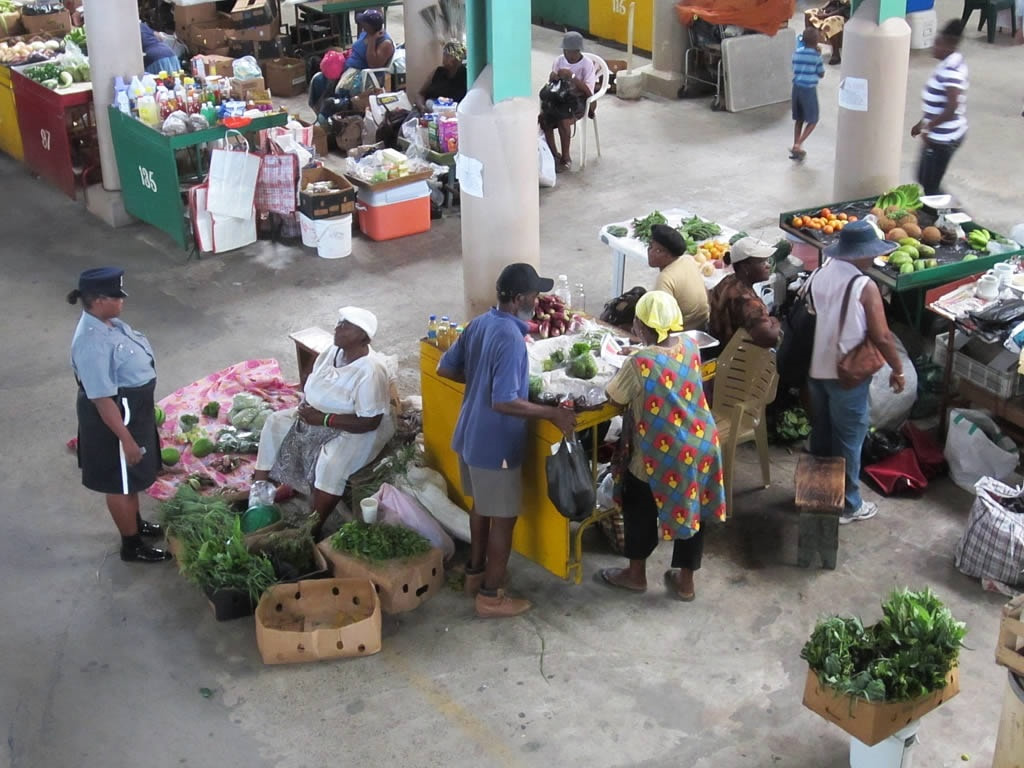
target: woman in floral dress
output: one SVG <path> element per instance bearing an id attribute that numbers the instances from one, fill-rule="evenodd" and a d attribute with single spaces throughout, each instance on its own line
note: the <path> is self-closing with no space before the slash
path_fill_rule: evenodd
<path id="1" fill-rule="evenodd" d="M 646 561 L 661 540 L 673 540 L 672 568 L 663 577 L 671 595 L 686 602 L 695 599 L 694 572 L 700 568 L 703 548 L 703 522 L 714 517 L 723 522 L 727 513 L 718 432 L 702 387 L 699 347 L 689 337 L 669 333 L 683 330 L 681 314 L 674 297 L 662 291 L 650 291 L 637 302 L 633 332 L 644 344 L 622 367 L 607 387 L 608 398 L 625 409 L 618 487 L 624 520 L 626 567 L 601 570 L 600 576 L 607 585 L 639 593 L 647 590 Z"/>

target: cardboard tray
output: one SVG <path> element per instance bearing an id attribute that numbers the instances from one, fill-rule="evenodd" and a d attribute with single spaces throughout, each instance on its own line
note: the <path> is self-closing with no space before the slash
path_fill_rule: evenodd
<path id="1" fill-rule="evenodd" d="M 413 610 L 440 592 L 445 579 L 442 550 L 435 548 L 418 557 L 381 563 L 375 563 L 339 552 L 333 549 L 328 538 L 317 545 L 330 564 L 334 577 L 370 579 L 374 584 L 384 613 L 392 615 Z"/>
<path id="2" fill-rule="evenodd" d="M 868 746 L 877 744 L 952 698 L 959 692 L 958 668 L 954 667 L 948 675 L 946 687 L 923 697 L 910 701 L 884 702 L 871 702 L 838 693 L 833 689 L 821 684 L 815 671 L 809 668 L 802 702 L 805 706 Z"/>
<path id="3" fill-rule="evenodd" d="M 372 582 L 364 578 L 341 578 L 298 582 L 273 587 L 264 594 L 256 609 L 256 639 L 263 661 L 267 664 L 295 663 L 375 654 L 381 650 L 381 604 Z"/>
<path id="4" fill-rule="evenodd" d="M 1024 611 L 1024 593 L 1013 599 L 1003 607 L 999 636 L 996 651 L 996 663 L 1006 667 L 1018 675 L 1024 676 L 1024 620 L 1022 620 L 1022 611 Z"/>
<path id="5" fill-rule="evenodd" d="M 375 192 L 390 189 L 419 181 L 430 179 L 433 175 L 431 171 L 424 171 L 399 178 L 374 184 L 371 184 L 355 176 L 347 174 L 345 177 L 354 185 L 367 190 Z"/>

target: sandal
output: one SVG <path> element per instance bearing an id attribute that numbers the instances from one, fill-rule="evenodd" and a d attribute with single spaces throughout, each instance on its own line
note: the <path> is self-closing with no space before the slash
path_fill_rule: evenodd
<path id="1" fill-rule="evenodd" d="M 600 580 L 606 585 L 618 589 L 635 593 L 642 593 L 646 592 L 646 586 L 642 587 L 638 587 L 615 581 L 613 574 L 621 574 L 621 569 L 601 569 L 598 573 Z"/>
<path id="2" fill-rule="evenodd" d="M 691 602 L 695 600 L 695 592 L 685 593 L 679 592 L 674 573 L 671 569 L 665 572 L 663 577 L 666 586 L 673 597 L 678 600 L 684 602 Z"/>

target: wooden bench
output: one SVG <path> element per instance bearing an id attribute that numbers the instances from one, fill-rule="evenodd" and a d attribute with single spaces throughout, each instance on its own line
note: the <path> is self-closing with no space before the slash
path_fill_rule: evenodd
<path id="1" fill-rule="evenodd" d="M 316 359 L 320 353 L 332 346 L 334 342 L 333 333 L 317 327 L 311 327 L 289 334 L 295 345 L 299 377 L 300 389 L 303 387 Z"/>
<path id="2" fill-rule="evenodd" d="M 843 511 L 845 500 L 845 459 L 838 457 L 825 458 L 804 454 L 799 457 L 795 475 L 795 505 L 799 515 L 798 552 L 798 563 L 800 567 L 810 567 L 816 553 L 820 554 L 822 567 L 834 570 L 837 563 L 839 518 Z"/>

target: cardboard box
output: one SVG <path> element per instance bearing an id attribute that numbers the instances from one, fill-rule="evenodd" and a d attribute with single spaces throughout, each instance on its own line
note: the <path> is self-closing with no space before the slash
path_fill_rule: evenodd
<path id="1" fill-rule="evenodd" d="M 847 695 L 838 694 L 835 690 L 821 684 L 815 671 L 809 669 L 802 704 L 827 720 L 837 725 L 849 734 L 868 746 L 874 746 L 955 696 L 959 691 L 958 667 L 954 667 L 949 674 L 946 687 L 929 695 L 911 701 L 891 702 L 870 702 Z"/>
<path id="2" fill-rule="evenodd" d="M 1022 615 L 1024 611 L 1024 593 L 1012 600 L 1003 607 L 999 636 L 996 652 L 996 663 L 1006 667 L 1018 675 L 1024 676 L 1024 621 Z"/>
<path id="3" fill-rule="evenodd" d="M 375 563 L 342 553 L 334 550 L 328 539 L 320 542 L 318 546 L 330 563 L 334 577 L 359 578 L 372 580 L 380 599 L 382 611 L 388 614 L 396 614 L 411 611 L 440 592 L 444 582 L 443 551 L 435 548 L 420 556 L 408 559 Z"/>
<path id="4" fill-rule="evenodd" d="M 307 127 L 312 125 L 313 131 L 313 147 L 317 155 L 321 157 L 326 157 L 329 151 L 327 134 L 323 127 L 318 124 L 313 124 L 301 119 L 296 119 L 300 124 Z"/>
<path id="5" fill-rule="evenodd" d="M 295 663 L 375 654 L 381 650 L 381 604 L 372 582 L 364 578 L 336 578 L 307 581 L 273 587 L 265 593 L 256 609 L 256 628 L 257 644 L 265 664 Z"/>
<path id="6" fill-rule="evenodd" d="M 356 193 L 354 188 L 344 177 L 324 168 L 323 167 L 302 169 L 299 196 L 299 210 L 311 219 L 329 218 L 354 212 Z M 318 194 L 305 192 L 306 186 L 317 181 L 332 181 L 337 190 Z"/>
<path id="7" fill-rule="evenodd" d="M 184 41 L 189 40 L 191 26 L 197 23 L 214 21 L 218 18 L 216 2 L 207 2 L 198 5 L 182 6 L 175 5 L 173 10 L 175 32 L 178 38 Z"/>
<path id="8" fill-rule="evenodd" d="M 262 41 L 236 40 L 229 40 L 228 47 L 229 54 L 236 59 L 245 56 L 251 56 L 259 60 L 266 60 L 280 57 L 286 49 L 288 39 L 280 36 L 270 40 Z"/>
<path id="9" fill-rule="evenodd" d="M 21 15 L 20 11 L 0 13 L 0 37 L 6 38 L 19 35 L 25 31 L 21 21 Z"/>
<path id="10" fill-rule="evenodd" d="M 213 21 L 197 22 L 190 27 L 188 35 L 188 42 L 201 53 L 216 55 L 226 53 L 228 49 L 228 41 L 227 34 L 229 30 L 225 28 L 220 20 L 211 20 Z"/>
<path id="11" fill-rule="evenodd" d="M 233 66 L 234 58 L 228 56 L 211 54 L 201 56 L 205 64 L 207 76 L 214 75 L 231 78 L 233 75 Z"/>
<path id="12" fill-rule="evenodd" d="M 243 101 L 247 101 L 258 93 L 266 91 L 266 85 L 263 77 L 242 81 L 232 77 L 230 81 L 230 92 L 232 97 Z"/>
<path id="13" fill-rule="evenodd" d="M 226 36 L 228 41 L 246 41 L 257 42 L 261 41 L 265 42 L 273 40 L 279 36 L 280 32 L 280 26 L 276 18 L 270 22 L 262 25 L 242 29 L 240 28 L 226 28 Z"/>
<path id="14" fill-rule="evenodd" d="M 266 0 L 237 0 L 231 10 L 230 17 L 235 26 L 240 29 L 264 25 L 272 22 L 274 18 L 273 13 Z"/>
<path id="15" fill-rule="evenodd" d="M 303 93 L 306 89 L 306 79 L 305 64 L 302 59 L 288 58 L 276 58 L 265 62 L 263 66 L 264 75 L 269 89 L 274 96 L 281 97 L 290 97 Z"/>
<path id="16" fill-rule="evenodd" d="M 42 15 L 30 15 L 22 14 L 22 23 L 26 31 L 30 34 L 47 33 L 56 37 L 66 35 L 73 27 L 70 13 L 66 10 L 60 12 Z"/>

